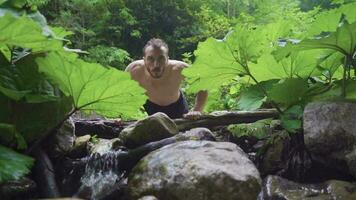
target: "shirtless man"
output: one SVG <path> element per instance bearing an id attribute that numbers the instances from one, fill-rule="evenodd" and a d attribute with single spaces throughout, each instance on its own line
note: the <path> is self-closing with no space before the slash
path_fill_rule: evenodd
<path id="1" fill-rule="evenodd" d="M 181 71 L 188 66 L 186 63 L 175 60 L 170 60 L 168 57 L 168 45 L 163 40 L 154 38 L 148 41 L 143 50 L 144 55 L 143 60 L 137 60 L 128 65 L 125 71 L 130 72 L 132 79 L 137 81 L 141 87 L 145 88 L 148 99 L 144 105 L 146 112 L 151 115 L 157 112 L 162 112 L 166 114 L 172 119 L 184 117 L 189 118 L 198 118 L 202 112 L 207 99 L 208 94 L 207 91 L 199 91 L 196 97 L 195 105 L 192 111 L 189 112 L 188 104 L 183 94 L 180 89 L 180 86 L 184 78 Z"/>

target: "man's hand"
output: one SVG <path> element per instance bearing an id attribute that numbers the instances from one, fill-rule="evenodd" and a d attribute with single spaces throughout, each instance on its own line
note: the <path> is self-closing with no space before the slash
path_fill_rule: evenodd
<path id="1" fill-rule="evenodd" d="M 195 120 L 200 118 L 202 115 L 203 114 L 199 111 L 189 111 L 188 113 L 183 115 L 184 118 L 191 119 Z"/>
<path id="2" fill-rule="evenodd" d="M 117 119 L 113 119 L 114 124 L 118 126 L 122 126 L 124 123 L 123 124 L 124 121 L 120 118 L 115 118 Z"/>

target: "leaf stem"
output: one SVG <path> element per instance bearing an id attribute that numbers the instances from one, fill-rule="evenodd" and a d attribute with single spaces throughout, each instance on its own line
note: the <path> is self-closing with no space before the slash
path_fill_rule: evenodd
<path id="1" fill-rule="evenodd" d="M 76 112 L 78 111 L 78 109 L 74 107 L 73 107 L 71 111 L 65 115 L 63 119 L 61 120 L 53 127 L 42 137 L 34 142 L 27 150 L 26 153 L 27 155 L 31 154 L 35 150 L 40 147 L 43 142 L 47 140 L 56 133 L 56 130 L 59 129 L 62 124 L 72 115 Z"/>

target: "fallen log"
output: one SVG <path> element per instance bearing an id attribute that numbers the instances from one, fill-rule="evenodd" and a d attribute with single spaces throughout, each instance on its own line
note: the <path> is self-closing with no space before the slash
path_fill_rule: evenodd
<path id="1" fill-rule="evenodd" d="M 251 123 L 262 119 L 271 118 L 276 118 L 280 115 L 276 109 L 263 109 L 265 110 L 247 111 L 220 111 L 212 113 L 208 115 L 204 115 L 197 119 L 176 119 L 173 121 L 177 124 L 179 131 L 183 131 L 198 127 L 212 128 L 212 127 L 228 125 L 232 124 L 245 123 Z"/>
<path id="2" fill-rule="evenodd" d="M 90 135 L 96 135 L 100 138 L 109 139 L 116 138 L 123 129 L 129 125 L 135 122 L 136 121 L 128 121 L 126 122 L 122 121 L 119 123 L 115 122 L 115 120 L 92 119 L 91 120 L 81 119 L 80 119 L 72 119 L 74 120 L 75 128 L 75 132 L 76 136 L 81 136 L 89 134 Z"/>
<path id="3" fill-rule="evenodd" d="M 203 115 L 198 119 L 184 119 L 186 118 L 172 120 L 178 125 L 179 131 L 184 131 L 193 128 L 201 127 L 210 128 L 214 127 L 240 123 L 251 123 L 262 119 L 271 118 L 277 118 L 279 114 L 277 110 L 273 109 L 263 109 L 265 110 L 249 111 L 218 111 L 207 115 Z M 110 139 L 118 137 L 121 131 L 126 127 L 135 122 L 136 121 L 130 121 L 118 123 L 113 120 L 105 120 L 101 119 L 93 120 L 78 119 L 74 120 L 75 126 L 75 132 L 77 136 L 81 136 L 87 134 L 95 134 L 100 138 Z"/>

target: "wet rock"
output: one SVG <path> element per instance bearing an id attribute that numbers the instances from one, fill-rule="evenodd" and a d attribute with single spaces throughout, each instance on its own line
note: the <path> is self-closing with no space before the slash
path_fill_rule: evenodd
<path id="1" fill-rule="evenodd" d="M 118 138 L 114 138 L 116 139 L 95 139 L 95 141 L 90 142 L 88 146 L 90 154 L 94 154 L 96 153 L 102 155 L 106 154 L 106 153 L 124 148 L 123 146 L 123 142 Z"/>
<path id="2" fill-rule="evenodd" d="M 215 138 L 212 132 L 207 128 L 194 128 L 182 133 L 180 133 L 176 135 L 177 140 L 179 140 L 181 138 L 183 140 L 204 140 L 215 141 Z"/>
<path id="3" fill-rule="evenodd" d="M 265 148 L 261 156 L 261 159 L 258 165 L 258 168 L 262 176 L 264 176 L 268 174 L 273 174 L 283 169 L 286 161 L 285 160 L 284 156 L 285 150 L 285 143 L 289 141 L 288 133 L 284 131 L 280 131 L 282 132 L 277 132 L 278 137 L 275 137 L 275 139 L 271 139 L 269 143 L 264 145 L 265 146 L 261 148 Z"/>
<path id="4" fill-rule="evenodd" d="M 317 184 L 302 184 L 290 181 L 277 176 L 267 176 L 263 182 L 263 187 L 258 199 L 261 200 L 299 200 L 303 199 L 314 200 L 327 200 L 331 199 L 336 200 L 347 200 L 356 199 L 356 184 L 351 183 L 349 182 L 334 180 L 327 181 L 323 183 Z"/>
<path id="5" fill-rule="evenodd" d="M 26 178 L 20 178 L 22 179 L 10 181 L 0 184 L 0 196 L 2 200 L 7 200 L 7 199 L 11 200 L 22 199 L 29 199 L 34 197 L 35 192 L 36 188 L 36 184 L 33 180 Z"/>
<path id="6" fill-rule="evenodd" d="M 48 153 L 49 153 L 51 157 L 59 157 L 70 152 L 73 148 L 75 139 L 75 129 L 73 120 L 70 118 L 66 120 L 58 130 L 54 137 L 50 140 L 50 144 L 48 146 Z"/>
<path id="7" fill-rule="evenodd" d="M 82 200 L 84 199 L 76 198 L 47 198 L 43 199 L 38 199 L 41 200 Z"/>
<path id="8" fill-rule="evenodd" d="M 139 200 L 158 200 L 156 197 L 152 196 L 145 196 L 138 199 Z"/>
<path id="9" fill-rule="evenodd" d="M 150 116 L 131 125 L 126 128 L 121 132 L 119 137 L 124 143 L 128 148 L 134 148 L 145 144 L 151 142 L 156 141 L 173 136 L 179 132 L 177 126 L 166 114 L 162 113 L 157 113 Z"/>
<path id="10" fill-rule="evenodd" d="M 304 133 L 305 145 L 312 155 L 312 159 L 323 164 L 330 168 L 333 168 L 342 172 L 352 174 L 355 178 L 356 176 L 356 103 L 336 102 L 331 103 L 324 102 L 314 103 L 307 105 L 304 112 Z"/>
<path id="11" fill-rule="evenodd" d="M 256 168 L 243 151 L 236 144 L 225 142 L 197 141 L 185 141 L 169 145 L 150 153 L 139 162 L 129 176 L 129 190 L 133 198 L 137 198 L 145 195 L 153 195 L 159 199 L 184 200 L 207 200 L 256 199 L 260 189 L 261 180 L 259 173 Z"/>
<path id="12" fill-rule="evenodd" d="M 91 136 L 89 135 L 83 135 L 85 136 L 76 137 L 73 148 L 71 150 L 67 155 L 68 157 L 73 158 L 79 158 L 87 156 L 89 154 L 87 146 L 91 139 Z"/>

